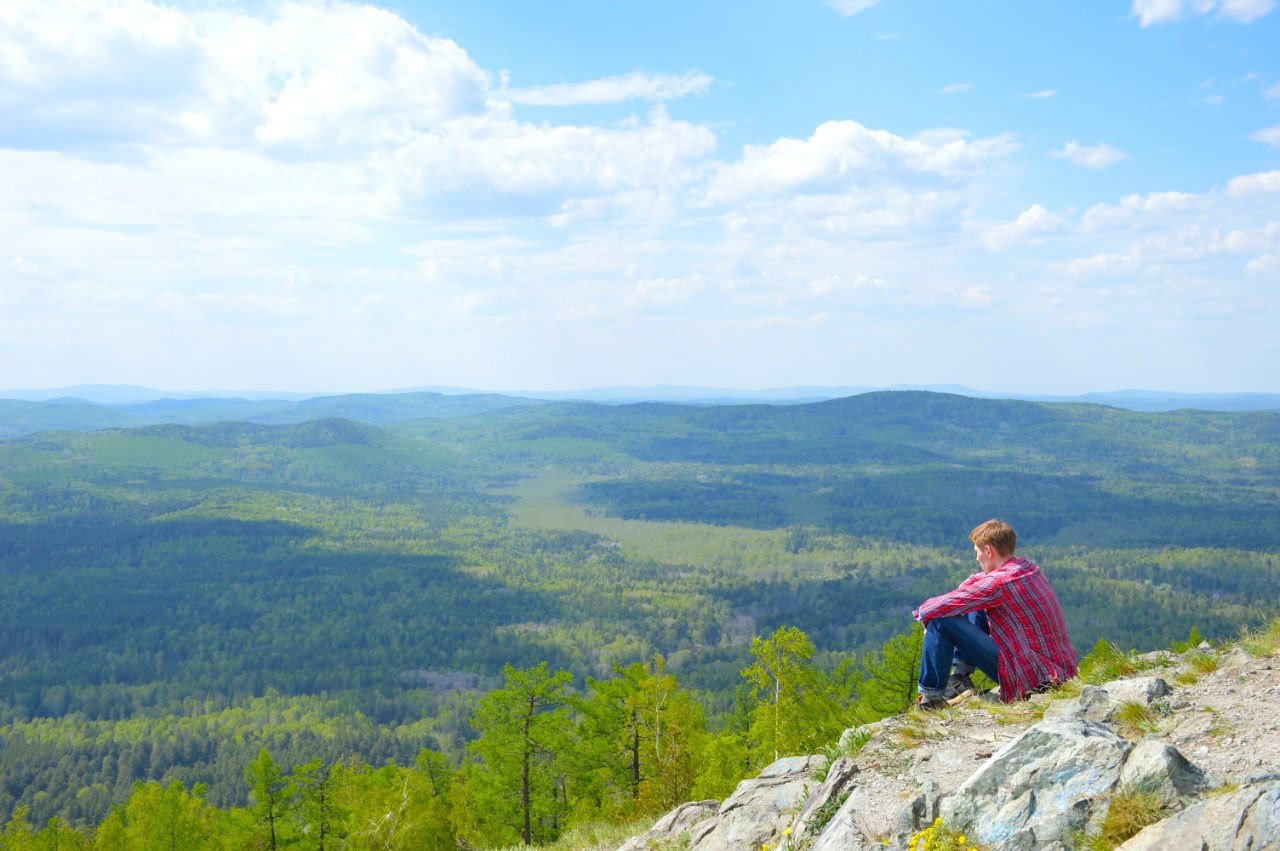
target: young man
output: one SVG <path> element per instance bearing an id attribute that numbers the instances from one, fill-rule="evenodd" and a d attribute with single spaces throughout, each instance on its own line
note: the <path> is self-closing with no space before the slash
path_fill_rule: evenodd
<path id="1" fill-rule="evenodd" d="M 925 625 L 924 650 L 919 685 L 921 709 L 938 709 L 975 692 L 968 676 L 975 666 L 1000 684 L 1000 697 L 1006 702 L 1016 701 L 1051 684 L 1065 682 L 1077 674 L 1077 656 L 1072 648 L 1059 601 L 1039 565 L 1016 556 L 1016 533 L 1008 523 L 993 519 L 979 525 L 969 534 L 981 572 L 972 575 L 953 591 L 925 601 L 913 615 Z M 985 613 L 986 625 L 980 617 L 966 617 L 975 613 Z"/>

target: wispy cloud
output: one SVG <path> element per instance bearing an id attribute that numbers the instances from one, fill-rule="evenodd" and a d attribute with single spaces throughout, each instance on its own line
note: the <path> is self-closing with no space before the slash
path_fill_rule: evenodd
<path id="1" fill-rule="evenodd" d="M 1056 90 L 1050 89 L 1045 89 L 1020 95 L 1021 97 L 1031 99 L 1048 99 L 1056 97 L 1058 93 Z"/>
<path id="2" fill-rule="evenodd" d="M 850 16 L 858 14 L 878 4 L 881 0 L 825 0 L 826 5 L 833 9 L 843 16 Z"/>
<path id="3" fill-rule="evenodd" d="M 1280 149 L 1280 123 L 1267 128 L 1264 128 L 1249 134 L 1248 139 L 1263 143 Z"/>
<path id="4" fill-rule="evenodd" d="M 713 83 L 713 78 L 698 71 L 689 71 L 682 74 L 647 74 L 638 72 L 579 83 L 557 84 L 525 88 L 506 89 L 501 94 L 512 103 L 536 106 L 566 106 L 617 103 L 631 100 L 668 101 L 692 95 L 705 95 Z"/>
<path id="5" fill-rule="evenodd" d="M 947 85 L 940 90 L 942 94 L 953 94 L 962 93 L 970 91 L 974 88 L 973 84 L 965 82 L 960 82 Z"/>
<path id="6" fill-rule="evenodd" d="M 1141 26 L 1172 23 L 1191 17 L 1213 13 L 1220 17 L 1247 24 L 1251 23 L 1271 12 L 1275 6 L 1275 0 L 1133 0 L 1130 13 L 1138 19 Z"/>
<path id="7" fill-rule="evenodd" d="M 1082 145 L 1077 141 L 1071 140 L 1063 148 L 1050 152 L 1049 156 L 1055 158 L 1066 159 L 1077 165 L 1097 170 L 1102 170 L 1128 159 L 1129 155 L 1124 151 L 1103 143 L 1093 146 Z"/>

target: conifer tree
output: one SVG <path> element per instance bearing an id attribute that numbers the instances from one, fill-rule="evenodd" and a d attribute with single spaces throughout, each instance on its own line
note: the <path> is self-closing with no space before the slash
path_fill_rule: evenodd
<path id="1" fill-rule="evenodd" d="M 676 677 L 666 671 L 665 659 L 658 653 L 649 664 L 637 663 L 615 669 L 613 679 L 589 681 L 594 693 L 581 705 L 583 718 L 579 728 L 580 745 L 573 774 L 578 787 L 609 815 L 659 811 L 685 800 L 692 786 L 697 756 L 701 750 L 704 728 L 702 709 L 679 685 Z"/>
<path id="2" fill-rule="evenodd" d="M 472 721 L 481 736 L 468 747 L 481 760 L 464 771 L 461 784 L 467 798 L 457 821 L 464 839 L 492 844 L 519 841 L 528 846 L 553 840 L 563 828 L 568 806 L 568 790 L 563 761 L 571 745 L 571 726 L 568 711 L 571 701 L 567 691 L 573 675 L 565 671 L 551 673 L 546 662 L 524 670 L 504 666 L 504 687 L 490 692 L 478 704 Z"/>
<path id="3" fill-rule="evenodd" d="M 863 660 L 867 678 L 862 687 L 862 706 L 870 721 L 900 713 L 913 705 L 917 692 L 923 648 L 924 628 L 917 622 L 909 633 L 892 636 L 878 652 Z"/>
<path id="4" fill-rule="evenodd" d="M 289 783 L 281 767 L 273 758 L 268 749 L 262 747 L 258 756 L 247 766 L 245 774 L 250 785 L 252 804 L 251 809 L 256 819 L 264 847 L 272 851 L 276 851 L 282 845 L 282 833 L 285 829 L 289 800 Z"/>
<path id="5" fill-rule="evenodd" d="M 326 764 L 323 759 L 317 757 L 307 762 L 294 766 L 293 775 L 287 794 L 296 801 L 295 814 L 299 821 L 306 847 L 322 851 L 338 847 L 341 837 L 339 828 L 345 815 L 344 809 L 339 805 L 335 788 L 337 784 L 332 765 Z"/>
<path id="6" fill-rule="evenodd" d="M 768 640 L 755 637 L 751 649 L 756 662 L 742 672 L 757 703 L 752 715 L 751 735 L 758 753 L 764 759 L 775 760 L 781 756 L 812 752 L 836 739 L 852 719 L 850 713 L 840 705 L 827 678 L 810 663 L 815 648 L 804 632 L 795 627 L 779 627 Z"/>

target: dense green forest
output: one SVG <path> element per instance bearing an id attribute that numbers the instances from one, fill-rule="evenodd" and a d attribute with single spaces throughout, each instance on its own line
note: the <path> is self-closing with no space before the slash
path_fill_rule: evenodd
<path id="1" fill-rule="evenodd" d="M 1280 413 L 1143 413 L 1092 406 L 1008 402 L 904 391 L 796 406 L 501 404 L 371 424 L 350 404 L 348 417 L 278 425 L 245 422 L 41 433 L 0 441 L 0 817 L 42 826 L 56 815 L 72 826 L 102 825 L 143 780 L 200 794 L 195 809 L 245 807 L 255 800 L 245 773 L 265 748 L 283 771 L 318 760 L 357 786 L 386 766 L 419 782 L 445 764 L 474 815 L 486 793 L 485 707 L 530 671 L 565 672 L 544 713 L 563 712 L 562 738 L 595 722 L 583 701 L 616 699 L 623 670 L 661 655 L 664 689 L 687 696 L 690 736 L 704 764 L 743 767 L 745 751 L 779 731 L 754 732 L 751 668 L 761 665 L 759 639 L 781 642 L 818 678 L 832 718 L 868 699 L 859 683 L 910 626 L 910 608 L 970 573 L 969 528 L 994 515 L 1019 528 L 1023 551 L 1050 572 L 1081 653 L 1102 637 L 1136 649 L 1167 645 L 1194 625 L 1213 638 L 1268 619 L 1280 586 Z M 578 774 L 599 782 L 552 793 L 550 833 L 579 816 L 636 812 L 640 804 L 608 804 L 599 774 L 609 759 L 574 750 Z M 737 729 L 736 752 L 721 738 Z"/>

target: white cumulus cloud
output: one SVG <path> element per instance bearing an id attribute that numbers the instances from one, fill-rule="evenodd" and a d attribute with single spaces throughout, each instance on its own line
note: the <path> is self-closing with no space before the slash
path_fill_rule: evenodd
<path id="1" fill-rule="evenodd" d="M 1089 208 L 1082 217 L 1081 224 L 1085 231 L 1124 228 L 1142 228 L 1166 225 L 1175 216 L 1195 210 L 1199 196 L 1180 192 L 1159 192 L 1142 195 L 1134 194 L 1124 196 L 1117 204 L 1101 203 Z"/>
<path id="2" fill-rule="evenodd" d="M 1038 237 L 1060 230 L 1065 224 L 1064 219 L 1040 204 L 1034 204 L 1018 216 L 1014 221 L 994 226 L 988 229 L 983 238 L 988 246 L 996 249 L 1005 248 L 1026 241 L 1033 241 Z"/>
<path id="3" fill-rule="evenodd" d="M 1097 170 L 1105 169 L 1129 158 L 1127 153 L 1104 143 L 1093 146 L 1082 145 L 1077 141 L 1071 140 L 1063 148 L 1051 152 L 1050 157 L 1066 159 L 1077 165 Z"/>
<path id="4" fill-rule="evenodd" d="M 1241 175 L 1229 181 L 1227 191 L 1230 196 L 1237 198 L 1244 198 L 1267 194 L 1280 193 L 1280 171 L 1271 171 L 1245 175 Z"/>
<path id="5" fill-rule="evenodd" d="M 707 197 L 714 201 L 793 193 L 801 195 L 839 193 L 870 183 L 890 183 L 899 180 L 910 183 L 921 174 L 950 180 L 969 174 L 986 161 L 1007 154 L 1017 147 L 1010 135 L 973 139 L 957 130 L 933 130 L 908 139 L 884 130 L 874 130 L 852 120 L 824 122 L 808 139 L 783 138 L 771 144 L 746 146 L 739 160 L 720 166 L 710 183 Z"/>

